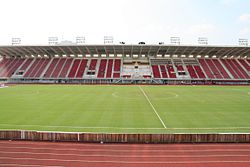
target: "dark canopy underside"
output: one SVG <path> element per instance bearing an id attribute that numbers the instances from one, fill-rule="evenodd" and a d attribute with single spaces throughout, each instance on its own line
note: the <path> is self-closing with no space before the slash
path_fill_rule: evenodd
<path id="1" fill-rule="evenodd" d="M 42 57 L 45 55 L 52 57 L 56 55 L 60 56 L 64 55 L 68 56 L 73 55 L 93 56 L 109 55 L 111 54 L 115 56 L 119 55 L 122 56 L 131 55 L 129 56 L 135 55 L 148 57 L 151 56 L 155 56 L 163 55 L 161 56 L 167 55 L 176 57 L 180 57 L 184 55 L 187 57 L 191 55 L 194 57 L 200 56 L 202 57 L 206 56 L 210 57 L 215 56 L 221 58 L 227 56 L 227 57 L 244 58 L 250 58 L 250 47 L 236 46 L 194 46 L 172 45 L 57 45 L 53 46 L 51 45 L 45 46 L 39 45 L 41 46 L 0 46 L 0 55 L 6 57 L 4 56 L 23 57 L 29 57 L 33 55 L 35 57 L 39 55 Z"/>

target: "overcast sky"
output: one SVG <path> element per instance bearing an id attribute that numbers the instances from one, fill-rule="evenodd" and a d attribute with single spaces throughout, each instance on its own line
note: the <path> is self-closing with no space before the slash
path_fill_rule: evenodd
<path id="1" fill-rule="evenodd" d="M 144 41 L 148 44 L 155 44 L 161 41 L 166 44 L 170 43 L 170 36 L 176 36 L 181 37 L 181 44 L 197 44 L 198 37 L 208 37 L 209 44 L 222 45 L 232 45 L 238 43 L 238 38 L 245 38 L 250 40 L 250 0 L 2 0 L 0 3 L 0 45 L 10 45 L 12 37 L 22 37 L 22 44 L 47 44 L 48 36 L 57 36 L 61 39 L 75 41 L 75 36 L 85 36 L 87 44 L 102 44 L 104 36 L 109 35 L 114 37 L 114 42 L 117 43 L 124 41 L 128 44 Z"/>

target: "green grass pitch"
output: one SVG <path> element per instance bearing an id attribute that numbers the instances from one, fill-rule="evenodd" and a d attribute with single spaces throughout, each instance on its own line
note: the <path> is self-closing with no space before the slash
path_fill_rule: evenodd
<path id="1" fill-rule="evenodd" d="M 82 132 L 131 133 L 250 133 L 250 86 L 141 86 L 135 85 L 127 86 L 105 85 L 96 85 L 92 86 L 88 85 L 18 85 L 0 89 L 0 129 L 17 129 L 30 130 L 53 131 Z"/>

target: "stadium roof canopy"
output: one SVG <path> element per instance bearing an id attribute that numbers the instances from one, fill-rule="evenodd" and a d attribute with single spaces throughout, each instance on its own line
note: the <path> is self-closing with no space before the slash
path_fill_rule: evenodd
<path id="1" fill-rule="evenodd" d="M 69 56 L 76 55 L 91 56 L 111 55 L 111 54 L 115 56 L 120 55 L 124 56 L 129 55 L 137 55 L 139 56 L 144 55 L 145 57 L 152 56 L 156 57 L 160 55 L 167 55 L 176 57 L 180 57 L 184 55 L 188 57 L 188 56 L 192 55 L 194 57 L 200 56 L 202 57 L 206 56 L 210 57 L 214 56 L 219 57 L 235 57 L 250 58 L 250 47 L 242 46 L 208 46 L 210 45 L 202 46 L 199 45 L 195 46 L 173 45 L 49 45 L 43 46 L 45 45 L 35 46 L 16 46 L 0 46 L 0 55 L 3 56 L 25 57 L 36 56 L 40 55 L 42 57 L 45 55 L 49 56 L 53 56 L 57 55 L 60 56 L 65 55 Z"/>

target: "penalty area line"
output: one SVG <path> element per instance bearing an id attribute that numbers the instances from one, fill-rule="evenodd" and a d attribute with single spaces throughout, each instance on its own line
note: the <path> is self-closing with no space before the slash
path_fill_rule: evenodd
<path id="1" fill-rule="evenodd" d="M 159 115 L 157 111 L 153 105 L 148 97 L 145 92 L 141 87 L 140 85 L 139 88 L 147 100 L 153 110 L 157 116 L 161 123 L 165 129 L 167 128 L 165 124 Z"/>

